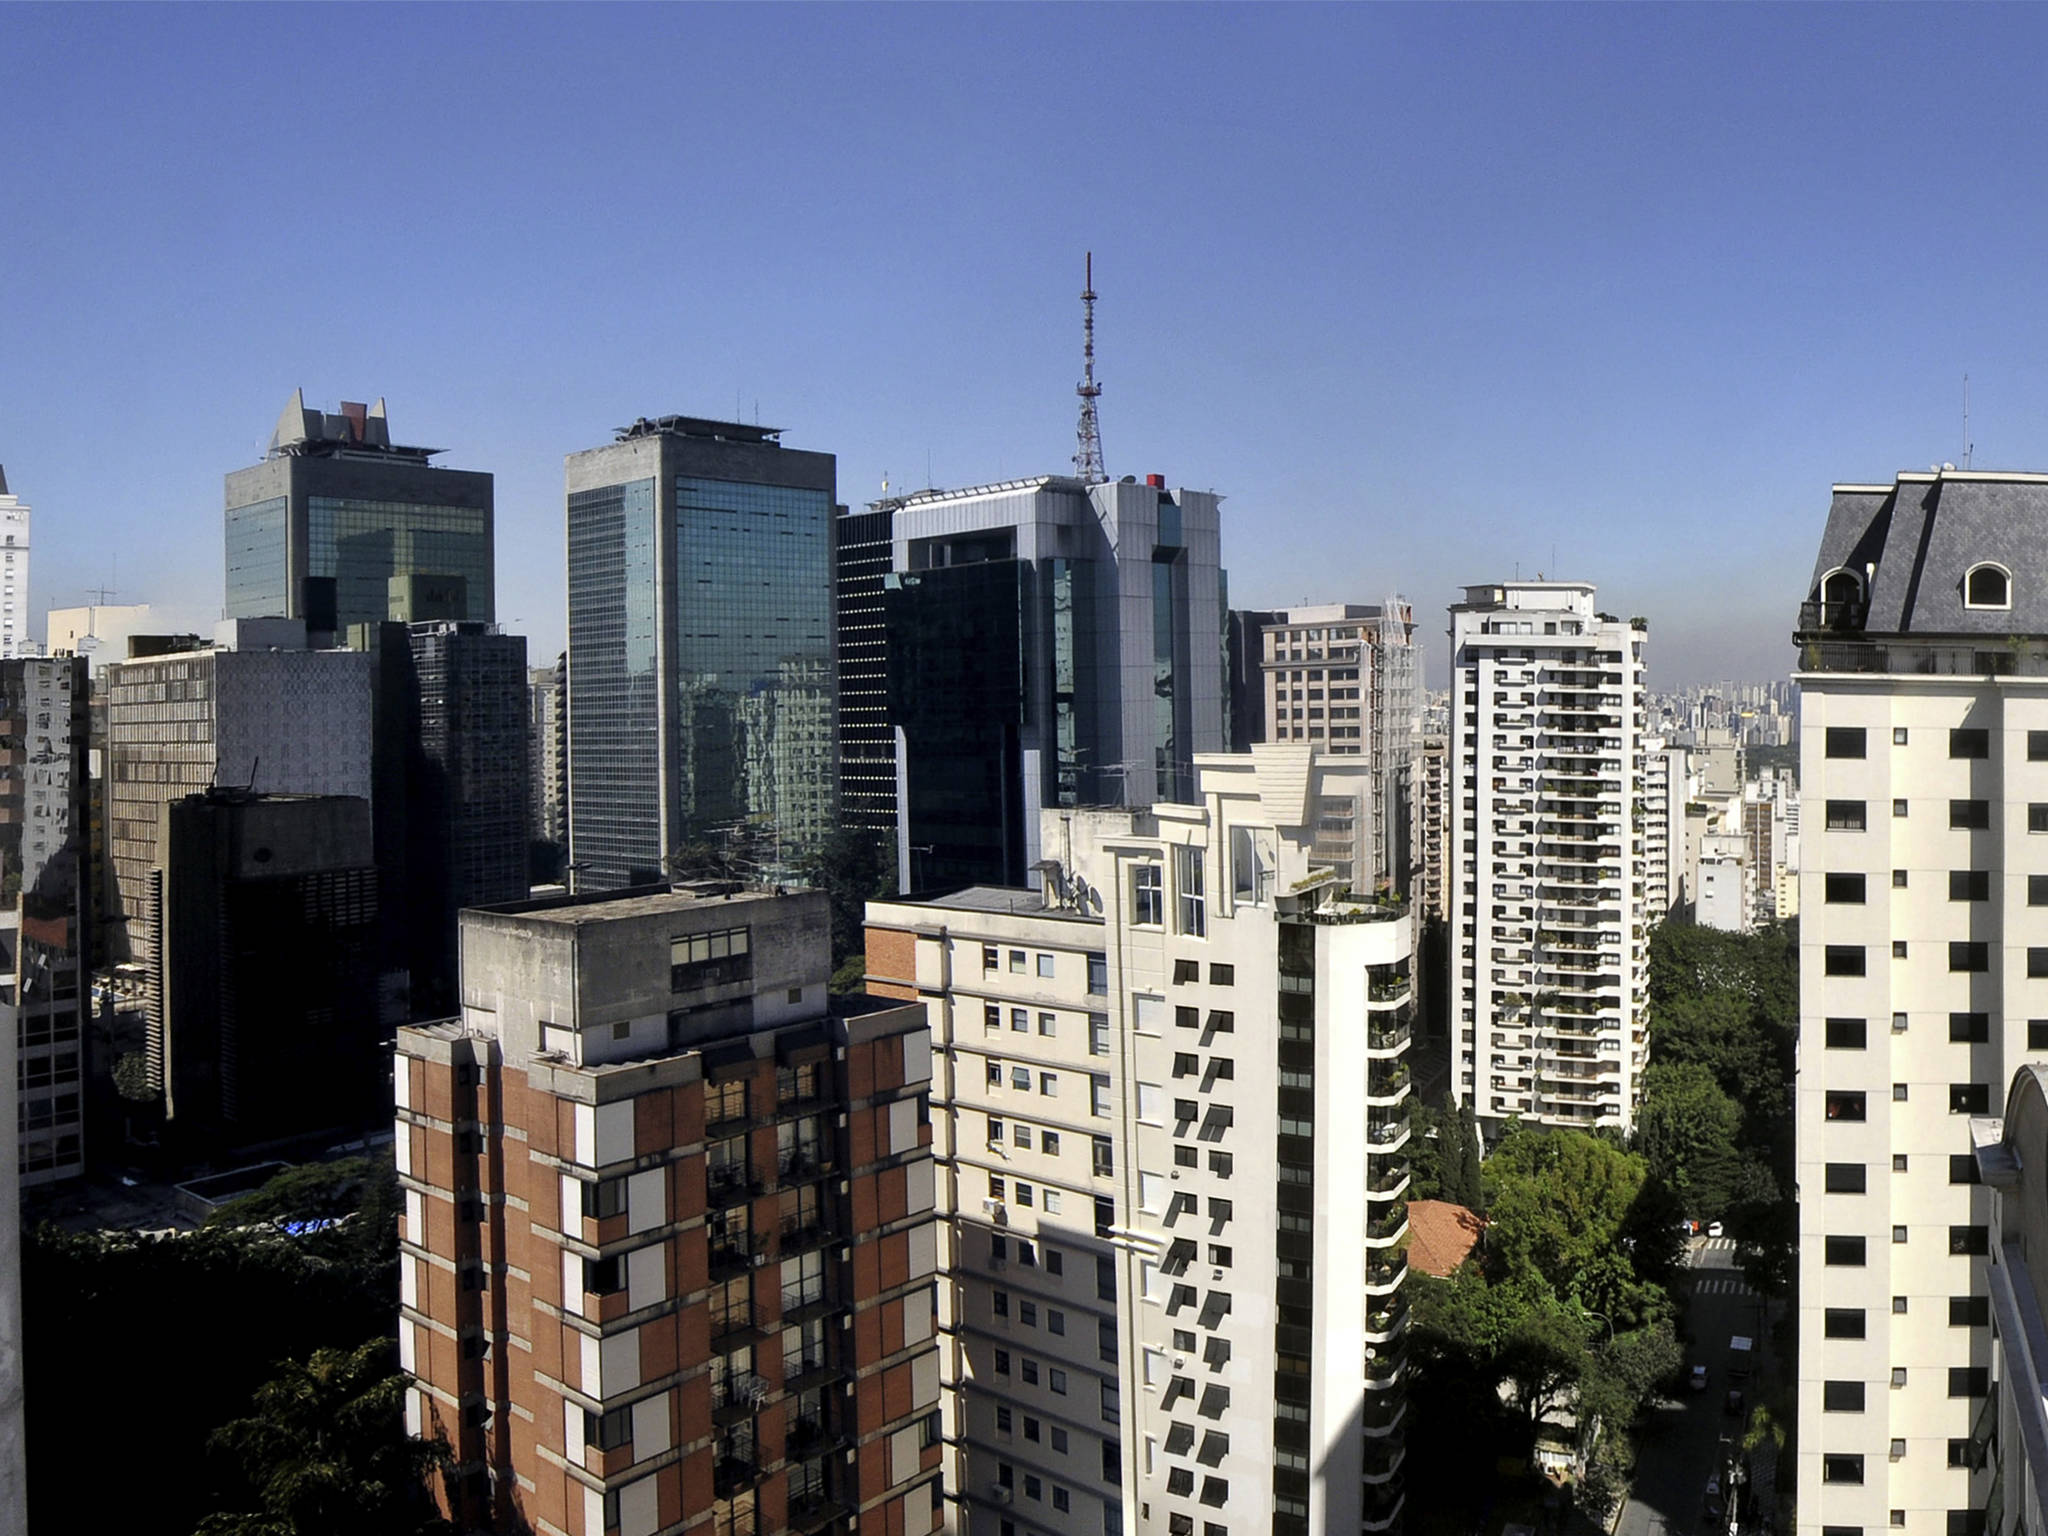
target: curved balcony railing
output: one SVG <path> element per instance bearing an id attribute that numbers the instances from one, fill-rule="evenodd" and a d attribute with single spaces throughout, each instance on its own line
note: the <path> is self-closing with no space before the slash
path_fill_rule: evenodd
<path id="1" fill-rule="evenodd" d="M 1405 1201 L 1397 1204 L 1387 1214 L 1368 1218 L 1365 1229 L 1365 1241 L 1368 1248 L 1389 1247 L 1406 1235 L 1409 1226 Z"/>
<path id="2" fill-rule="evenodd" d="M 1407 1157 L 1368 1155 L 1366 1172 L 1366 1188 L 1370 1197 L 1377 1199 L 1390 1199 L 1398 1197 L 1407 1187 L 1413 1171 Z"/>
<path id="3" fill-rule="evenodd" d="M 1361 1516 L 1361 1529 L 1366 1532 L 1391 1531 L 1400 1520 L 1405 1500 L 1405 1490 L 1402 1479 L 1398 1476 L 1385 1483 L 1367 1485 L 1367 1500 Z M 1372 1496 L 1376 1490 L 1384 1496 L 1376 1499 Z"/>
<path id="4" fill-rule="evenodd" d="M 1410 1310 L 1405 1298 L 1397 1294 L 1388 1306 L 1367 1312 L 1366 1321 L 1366 1339 L 1368 1343 L 1379 1344 L 1391 1343 L 1401 1335 L 1408 1325 Z"/>
<path id="5" fill-rule="evenodd" d="M 1362 1469 L 1362 1479 L 1368 1486 L 1385 1484 L 1397 1476 L 1405 1459 L 1405 1430 L 1375 1440 L 1366 1447 Z"/>
<path id="6" fill-rule="evenodd" d="M 1409 1070 L 1405 1061 L 1391 1061 L 1368 1061 L 1366 1096 L 1368 1104 L 1387 1105 L 1398 1104 L 1408 1097 L 1411 1082 Z"/>

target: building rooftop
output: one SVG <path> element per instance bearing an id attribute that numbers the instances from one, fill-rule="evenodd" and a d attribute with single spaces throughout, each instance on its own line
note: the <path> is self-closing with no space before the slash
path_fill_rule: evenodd
<path id="1" fill-rule="evenodd" d="M 1463 1206 L 1447 1201 L 1411 1200 L 1406 1203 L 1410 1229 L 1409 1264 L 1439 1278 L 1449 1278 L 1471 1253 L 1487 1226 L 1483 1218 Z"/>
<path id="2" fill-rule="evenodd" d="M 744 887 L 737 882 L 702 881 L 679 885 L 643 885 L 607 892 L 542 897 L 481 907 L 476 910 L 552 924 L 570 926 L 666 913 L 693 911 L 720 905 L 742 905 L 784 899 L 793 893 L 777 888 Z"/>
<path id="3" fill-rule="evenodd" d="M 392 444 L 385 402 L 381 397 L 373 405 L 343 400 L 336 412 L 328 413 L 306 408 L 302 389 L 295 390 L 281 414 L 266 449 L 265 459 L 292 456 L 336 457 L 349 456 L 405 459 L 425 464 L 439 449 Z"/>
<path id="4" fill-rule="evenodd" d="M 1069 921 L 1101 926 L 1103 919 L 1099 916 L 1065 908 L 1047 907 L 1043 893 L 1032 889 L 977 885 L 937 895 L 914 895 L 892 898 L 909 904 Z"/>
<path id="5" fill-rule="evenodd" d="M 654 418 L 639 418 L 628 426 L 615 429 L 615 440 L 622 442 L 644 437 L 671 436 L 699 438 L 779 447 L 783 428 L 678 415 L 670 415 Z"/>

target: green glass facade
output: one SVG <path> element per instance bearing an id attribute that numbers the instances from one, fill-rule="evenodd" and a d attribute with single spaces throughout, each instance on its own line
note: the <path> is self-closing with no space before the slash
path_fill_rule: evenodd
<path id="1" fill-rule="evenodd" d="M 335 578 L 338 629 L 389 618 L 389 579 L 408 574 L 462 577 L 467 586 L 468 617 L 488 619 L 494 612 L 492 509 L 312 495 L 307 502 L 307 575 Z"/>

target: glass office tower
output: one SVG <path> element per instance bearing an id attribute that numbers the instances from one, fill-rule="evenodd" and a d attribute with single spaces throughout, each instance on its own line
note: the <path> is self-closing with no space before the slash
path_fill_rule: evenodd
<path id="1" fill-rule="evenodd" d="M 226 476 L 226 618 L 304 617 L 313 629 L 344 632 L 354 624 L 494 619 L 494 494 L 491 474 L 434 467 L 429 461 L 438 450 L 391 444 L 382 401 L 371 407 L 345 401 L 337 414 L 307 410 L 295 391 L 261 463 Z"/>
<path id="2" fill-rule="evenodd" d="M 771 880 L 792 875 L 833 826 L 836 769 L 832 595 L 836 462 L 832 455 L 784 449 L 777 429 L 681 417 L 637 421 L 609 445 L 571 456 L 567 472 L 569 581 L 568 714 L 571 867 L 580 890 L 600 889 L 720 867 Z"/>

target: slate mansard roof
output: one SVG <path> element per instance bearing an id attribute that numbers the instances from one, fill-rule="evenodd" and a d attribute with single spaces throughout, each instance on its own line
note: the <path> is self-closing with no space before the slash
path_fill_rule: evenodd
<path id="1" fill-rule="evenodd" d="M 2048 475 L 1943 470 L 1899 475 L 1893 485 L 1837 485 L 1806 596 L 1809 603 L 1820 602 L 1824 579 L 1846 568 L 1866 584 L 1869 609 L 1859 629 L 1872 634 L 1985 635 L 2048 634 Z M 2004 567 L 2011 577 L 2010 609 L 1970 609 L 1964 605 L 1963 586 L 1967 571 L 1987 561 Z"/>

